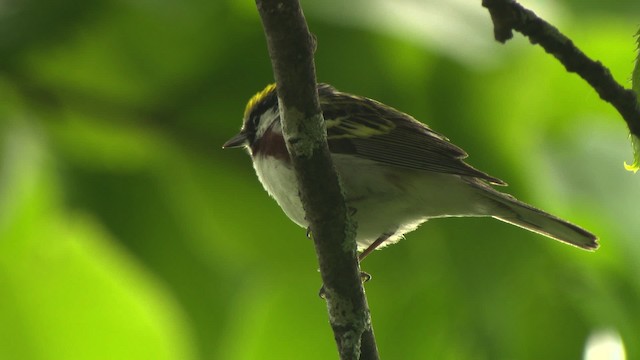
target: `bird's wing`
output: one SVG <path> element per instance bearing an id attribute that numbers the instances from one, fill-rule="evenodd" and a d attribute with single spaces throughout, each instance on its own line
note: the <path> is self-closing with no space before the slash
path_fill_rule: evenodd
<path id="1" fill-rule="evenodd" d="M 445 137 L 433 131 L 410 116 L 373 100 L 338 92 L 328 87 L 319 87 L 320 101 L 326 124 L 329 147 L 333 153 L 350 153 L 360 157 L 399 167 L 474 177 L 482 179 L 497 185 L 507 185 L 503 181 L 474 168 L 461 160 L 468 156 L 465 151 L 453 144 Z"/>

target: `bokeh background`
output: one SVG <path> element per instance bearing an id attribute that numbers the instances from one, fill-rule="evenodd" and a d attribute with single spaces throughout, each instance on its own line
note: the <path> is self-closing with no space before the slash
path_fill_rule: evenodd
<path id="1" fill-rule="evenodd" d="M 302 229 L 291 223 L 261 188 L 245 152 L 220 149 L 222 143 L 238 131 L 246 100 L 273 79 L 261 26 L 253 1 L 211 0 L 7 0 L 0 3 L 0 359 L 337 359 L 325 307 L 316 294 L 321 284 L 312 245 Z M 490 219 L 442 219 L 427 223 L 402 242 L 370 256 L 362 267 L 374 276 L 366 286 L 381 355 L 387 359 L 597 359 L 596 350 L 609 347 L 608 355 L 625 351 L 628 359 L 640 359 L 640 236 L 638 176 L 624 170 L 622 162 L 633 160 L 626 127 L 617 113 L 580 79 L 519 35 L 505 47 L 493 41 L 490 18 L 478 1 L 397 0 L 302 1 L 310 27 L 319 40 L 316 58 L 318 79 L 342 90 L 372 97 L 411 114 L 447 136 L 470 153 L 469 163 L 509 182 L 511 194 L 591 230 L 601 237 L 601 249 L 591 254 Z M 586 53 L 608 65 L 617 81 L 629 87 L 640 12 L 640 1 L 539 1 L 524 2 L 571 37 Z"/>

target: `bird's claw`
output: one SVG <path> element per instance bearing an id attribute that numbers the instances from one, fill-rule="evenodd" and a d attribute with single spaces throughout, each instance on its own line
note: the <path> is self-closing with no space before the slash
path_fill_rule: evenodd
<path id="1" fill-rule="evenodd" d="M 372 279 L 372 277 L 369 273 L 362 271 L 360 273 L 360 277 L 362 284 L 366 283 Z M 324 285 L 325 284 L 323 284 L 319 291 L 318 295 L 321 299 L 325 299 L 326 301 L 326 289 Z"/>

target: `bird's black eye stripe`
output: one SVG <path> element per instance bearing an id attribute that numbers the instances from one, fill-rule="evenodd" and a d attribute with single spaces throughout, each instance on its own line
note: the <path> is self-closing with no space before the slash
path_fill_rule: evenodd
<path id="1" fill-rule="evenodd" d="M 258 126 L 259 126 L 260 116 L 259 114 L 254 114 L 251 119 L 253 127 L 257 130 Z"/>
<path id="2" fill-rule="evenodd" d="M 245 123 L 242 129 L 242 131 L 248 134 L 255 134 L 257 130 L 259 123 L 260 116 L 253 112 Z"/>

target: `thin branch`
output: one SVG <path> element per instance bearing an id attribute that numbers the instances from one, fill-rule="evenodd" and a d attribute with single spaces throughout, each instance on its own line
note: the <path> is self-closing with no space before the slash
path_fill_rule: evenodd
<path id="1" fill-rule="evenodd" d="M 640 108 L 635 92 L 622 86 L 615 81 L 609 70 L 598 61 L 592 60 L 573 44 L 573 42 L 553 26 L 513 0 L 483 0 L 481 5 L 489 10 L 494 26 L 494 35 L 496 40 L 503 43 L 512 38 L 512 30 L 516 30 L 529 38 L 532 43 L 541 45 L 546 52 L 558 59 L 565 67 L 567 71 L 576 73 L 591 85 L 602 99 L 613 105 L 626 122 L 631 133 L 636 136 L 640 137 Z"/>
<path id="2" fill-rule="evenodd" d="M 298 0 L 255 0 L 262 20 L 277 86 L 281 116 L 288 149 L 292 159 L 300 188 L 300 194 L 313 237 L 325 291 L 330 322 L 334 333 L 341 359 L 379 359 L 372 329 L 369 311 L 360 278 L 360 271 L 356 255 L 355 226 L 349 219 L 349 212 L 330 155 L 326 141 L 326 131 L 319 104 L 313 59 L 315 42 L 309 31 Z"/>

